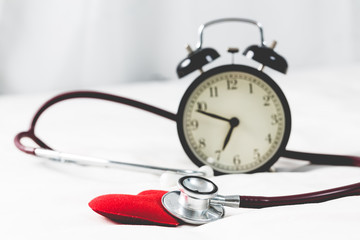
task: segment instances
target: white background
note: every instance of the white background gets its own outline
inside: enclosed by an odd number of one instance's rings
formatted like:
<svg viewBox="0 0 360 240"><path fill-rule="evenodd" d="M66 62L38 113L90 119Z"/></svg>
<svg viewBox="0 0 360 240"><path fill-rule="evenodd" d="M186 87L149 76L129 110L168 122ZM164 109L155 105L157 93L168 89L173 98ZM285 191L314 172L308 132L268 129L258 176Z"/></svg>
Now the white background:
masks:
<svg viewBox="0 0 360 240"><path fill-rule="evenodd" d="M288 99L292 114L292 132L287 146L289 150L360 156L359 142L360 64L360 36L359 19L360 1L350 0L253 1L139 0L61 0L0 0L0 93L0 165L0 239L202 239L354 239L359 240L360 196L348 197L322 203L259 209L227 209L225 219L197 227L186 225L175 228L116 224L93 212L87 204L94 198L104 194L136 194L144 190L163 189L157 175L120 169L87 168L78 166L57 164L22 153L14 146L13 139L16 134L27 129L34 113L47 100L64 89L92 88L131 98L154 105L174 113L187 86L200 73L195 73L183 80L176 80L175 67L185 56L184 44L189 43L194 47L197 41L197 29L200 24L219 17L247 17L260 21L264 27L266 41L278 40L277 51L287 59L290 67L287 76L267 69L263 70L278 83ZM175 123L148 113L120 105L90 100L75 100L59 104L48 110L40 120L36 132L47 144L61 151L136 163L178 168L196 169L184 152L178 138ZM276 172L225 175L211 178L219 186L220 194L235 194L261 196L281 196L322 190L359 182L360 168L356 167L317 165L282 158L275 164ZM213 64L230 63L230 56L225 52L228 46L237 46L242 49L259 41L258 30L251 25L229 24L209 28L205 33L205 46L214 46L223 56ZM248 64L255 64L238 55L235 61Z"/></svg>
<svg viewBox="0 0 360 240"><path fill-rule="evenodd" d="M330 0L303 0L299 1L279 0L270 1L262 0L247 1L243 0L186 0L180 1L166 0L57 0L0 0L0 93L14 93L37 92L47 90L65 90L98 86L111 85L115 83L153 80L167 80L176 78L175 70L177 65L186 55L184 45L188 43L194 47L197 41L197 30L200 24L217 18L228 17L242 17L254 19L264 24L265 41L270 42L274 39L278 41L277 51L289 61L289 74L298 70L327 66L336 68L340 65L346 65L360 60L360 36L359 19L360 2L355 0L344 0L340 1ZM242 50L249 45L260 43L257 29L250 25L236 23L211 27L205 33L204 45L216 48L223 56L219 61L230 62L230 57L226 51L227 47L238 47ZM237 55L237 61L241 62L243 58Z"/></svg>

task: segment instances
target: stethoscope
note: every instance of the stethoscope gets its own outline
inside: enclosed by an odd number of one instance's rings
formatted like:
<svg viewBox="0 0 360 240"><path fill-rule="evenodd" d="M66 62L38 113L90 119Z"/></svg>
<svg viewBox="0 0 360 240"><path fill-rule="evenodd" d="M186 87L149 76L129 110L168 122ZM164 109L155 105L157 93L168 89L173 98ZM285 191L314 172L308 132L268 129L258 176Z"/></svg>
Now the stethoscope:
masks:
<svg viewBox="0 0 360 240"><path fill-rule="evenodd" d="M222 196L217 194L218 188L213 182L203 177L210 177L214 174L212 168L206 165L196 170L191 170L161 167L130 163L61 152L53 149L35 135L35 127L38 120L42 113L51 106L61 101L77 98L84 98L101 99L124 104L148 111L171 120L176 120L176 115L166 111L144 103L114 95L99 92L87 91L80 92L71 92L59 95L51 99L41 106L34 116L28 131L18 133L14 140L16 147L23 152L39 157L62 163L69 163L84 166L127 168L150 171L153 172L162 173L160 180L163 185L172 186L173 182L178 180L178 184L180 191L169 192L163 196L162 201L164 207L168 212L184 222L192 224L204 224L221 218L225 215L224 207L259 208L287 205L310 203L316 203L338 198L360 194L360 183L340 187L317 192L296 195L276 197L246 196L232 195L234 196ZM306 160L317 164L340 165L360 166L360 158L351 156L341 156L321 154L304 153L291 151L287 151L285 157ZM24 145L21 141L25 138L32 139L39 147L32 147Z"/></svg>
<svg viewBox="0 0 360 240"><path fill-rule="evenodd" d="M98 99L128 105L157 115L173 121L178 121L178 115L142 102L106 93L91 91L78 91L61 94L52 98L43 104L35 114L27 131L21 132L16 135L14 141L17 148L25 153L57 162L74 164L84 166L127 168L163 173L161 178L163 183L171 185L170 180L179 179L178 183L180 191L167 193L162 200L165 208L173 215L186 222L194 224L200 224L212 221L221 218L224 214L224 210L223 206L252 208L260 208L274 206L309 203L321 202L341 197L360 194L360 183L354 184L332 189L311 193L279 197L234 196L222 196L217 194L218 187L212 182L203 177L211 177L214 173L211 167L205 165L196 170L169 168L109 160L109 159L91 157L57 151L52 148L35 135L35 127L41 115L50 107L59 102L71 99L83 98ZM323 154L308 153L285 150L282 154L283 157L308 161L317 164L360 166L360 157ZM27 146L22 143L23 138L31 139L38 147Z"/></svg>
<svg viewBox="0 0 360 240"><path fill-rule="evenodd" d="M162 203L164 207L170 214L184 222L197 225L208 223L219 219L223 217L225 213L224 206L235 208L261 208L279 206L312 203L318 203L347 196L360 195L360 183L340 187L316 192L294 195L274 197L252 196L245 196L237 195L223 196L218 194L218 186L211 181L205 178L198 176L184 176L178 180L179 191L172 191L165 194L162 198Z"/></svg>

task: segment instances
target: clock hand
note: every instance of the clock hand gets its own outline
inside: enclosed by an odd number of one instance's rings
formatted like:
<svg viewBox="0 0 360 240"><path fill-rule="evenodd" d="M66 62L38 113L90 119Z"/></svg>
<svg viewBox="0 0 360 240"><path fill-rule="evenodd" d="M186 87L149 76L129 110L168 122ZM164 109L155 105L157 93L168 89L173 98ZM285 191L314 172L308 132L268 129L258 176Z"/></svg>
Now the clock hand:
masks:
<svg viewBox="0 0 360 240"><path fill-rule="evenodd" d="M231 119L228 119L218 115L211 113L206 112L198 109L199 110L195 110L198 112L203 114L217 119L226 121L230 123Z"/></svg>
<svg viewBox="0 0 360 240"><path fill-rule="evenodd" d="M235 127L239 125L240 122L238 118L234 117L230 119L225 118L221 116L211 113L206 112L198 109L196 111L203 114L217 119L226 121L230 123L230 128L224 141L223 147L223 151L224 150L228 143L230 139L232 132Z"/></svg>
<svg viewBox="0 0 360 240"><path fill-rule="evenodd" d="M224 150L230 139L230 137L234 128L235 127L231 126L224 141L223 147L222 150Z"/></svg>
<svg viewBox="0 0 360 240"><path fill-rule="evenodd" d="M224 150L228 143L232 134L234 128L239 125L240 121L236 118L234 117L230 119L230 128L224 141L223 148L222 150Z"/></svg>

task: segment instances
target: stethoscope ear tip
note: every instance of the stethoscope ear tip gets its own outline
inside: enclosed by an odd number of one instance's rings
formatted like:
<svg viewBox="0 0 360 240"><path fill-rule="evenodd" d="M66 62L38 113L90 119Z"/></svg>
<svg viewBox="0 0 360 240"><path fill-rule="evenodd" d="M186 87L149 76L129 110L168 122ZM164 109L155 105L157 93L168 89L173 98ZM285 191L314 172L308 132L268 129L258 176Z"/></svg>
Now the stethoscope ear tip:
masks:
<svg viewBox="0 0 360 240"><path fill-rule="evenodd" d="M204 173L203 177L213 177L214 175L214 171L210 166L206 165L203 166L198 169L198 171Z"/></svg>

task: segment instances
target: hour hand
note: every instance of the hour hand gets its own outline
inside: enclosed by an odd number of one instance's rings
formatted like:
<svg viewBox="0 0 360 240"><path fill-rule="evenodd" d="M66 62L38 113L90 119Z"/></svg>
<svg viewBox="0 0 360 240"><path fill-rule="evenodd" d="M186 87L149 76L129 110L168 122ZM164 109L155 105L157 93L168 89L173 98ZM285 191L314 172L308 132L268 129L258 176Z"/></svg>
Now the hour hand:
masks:
<svg viewBox="0 0 360 240"><path fill-rule="evenodd" d="M230 122L231 120L232 119L228 119L224 117L211 113L206 112L198 109L199 110L195 110L200 113L208 116L214 118L225 121Z"/></svg>
<svg viewBox="0 0 360 240"><path fill-rule="evenodd" d="M230 119L230 128L224 141L223 148L222 150L225 150L225 148L227 145L229 141L232 134L234 128L238 126L240 122L238 118L234 117L235 118Z"/></svg>

